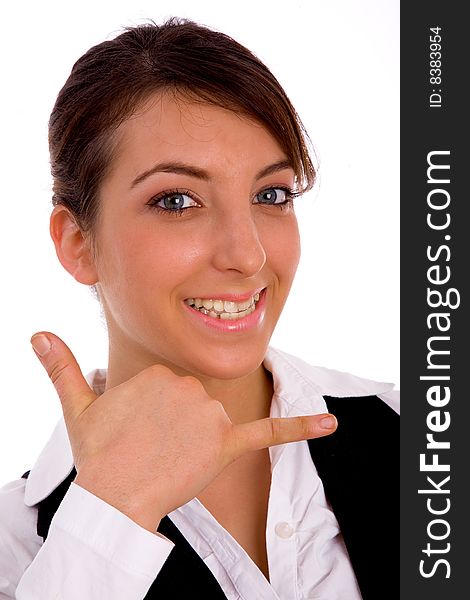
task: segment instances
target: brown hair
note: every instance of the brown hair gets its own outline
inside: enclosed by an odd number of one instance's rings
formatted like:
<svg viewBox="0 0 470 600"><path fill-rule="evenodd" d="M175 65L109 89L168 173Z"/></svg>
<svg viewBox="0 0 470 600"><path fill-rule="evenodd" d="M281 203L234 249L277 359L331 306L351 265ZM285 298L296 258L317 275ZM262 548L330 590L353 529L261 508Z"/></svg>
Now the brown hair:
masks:
<svg viewBox="0 0 470 600"><path fill-rule="evenodd" d="M315 171L308 149L308 137L296 112L279 83L266 66L246 48L228 36L187 20L172 18L161 25L151 23L127 29L115 39L98 44L87 51L75 64L55 103L49 122L49 142L53 190L53 204L67 206L83 231L91 231L99 212L99 188L113 158L115 131L151 94L159 90L173 91L244 114L261 123L276 139L291 161L302 191L310 190L315 180Z"/></svg>

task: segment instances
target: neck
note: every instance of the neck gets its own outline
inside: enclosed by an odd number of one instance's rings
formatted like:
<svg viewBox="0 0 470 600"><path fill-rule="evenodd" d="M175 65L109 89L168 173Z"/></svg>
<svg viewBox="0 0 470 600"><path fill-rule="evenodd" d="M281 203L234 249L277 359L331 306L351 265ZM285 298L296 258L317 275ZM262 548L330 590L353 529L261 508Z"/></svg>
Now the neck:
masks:
<svg viewBox="0 0 470 600"><path fill-rule="evenodd" d="M220 401L233 423L243 423L269 417L273 392L273 385L271 373L265 369L262 364L252 373L239 379L231 380L200 379L208 395Z"/></svg>

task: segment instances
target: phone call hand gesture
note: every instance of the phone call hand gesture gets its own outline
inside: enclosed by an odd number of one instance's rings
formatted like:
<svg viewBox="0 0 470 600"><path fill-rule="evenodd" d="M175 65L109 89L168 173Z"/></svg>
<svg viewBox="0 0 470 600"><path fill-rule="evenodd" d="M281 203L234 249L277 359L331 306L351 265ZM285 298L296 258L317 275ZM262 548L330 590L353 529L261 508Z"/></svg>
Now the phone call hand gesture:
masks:
<svg viewBox="0 0 470 600"><path fill-rule="evenodd" d="M162 517L197 496L227 466L245 453L280 444L328 435L336 429L336 418L327 414L286 418L268 418L242 424L233 424L221 403L208 395L199 380L191 376L178 376L165 366L157 365L147 368L129 380L98 395L90 388L70 350L60 338L48 332L42 332L32 337L33 348L52 381L60 399L77 472L76 483L116 508L146 529L154 532Z"/></svg>

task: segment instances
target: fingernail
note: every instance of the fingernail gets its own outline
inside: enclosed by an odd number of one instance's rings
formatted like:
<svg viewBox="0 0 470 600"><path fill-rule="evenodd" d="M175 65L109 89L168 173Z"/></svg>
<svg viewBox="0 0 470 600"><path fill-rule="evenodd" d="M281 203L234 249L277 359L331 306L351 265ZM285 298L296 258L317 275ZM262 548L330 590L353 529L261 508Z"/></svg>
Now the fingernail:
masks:
<svg viewBox="0 0 470 600"><path fill-rule="evenodd" d="M50 351L51 347L51 343L48 337L43 334L35 334L31 339L31 343L35 351L39 356L43 356Z"/></svg>
<svg viewBox="0 0 470 600"><path fill-rule="evenodd" d="M326 429L334 429L336 426L337 422L335 417L333 416L327 416L329 417L325 417L320 420L320 424L321 428Z"/></svg>

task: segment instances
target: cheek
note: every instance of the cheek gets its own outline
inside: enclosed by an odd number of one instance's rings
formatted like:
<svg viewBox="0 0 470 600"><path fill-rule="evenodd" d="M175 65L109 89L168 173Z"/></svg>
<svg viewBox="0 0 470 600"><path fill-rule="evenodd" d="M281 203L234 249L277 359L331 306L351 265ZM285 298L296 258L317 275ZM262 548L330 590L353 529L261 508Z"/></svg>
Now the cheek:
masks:
<svg viewBox="0 0 470 600"><path fill-rule="evenodd" d="M195 235L186 228L157 227L152 222L150 226L131 227L127 225L121 232L114 230L112 235L103 235L103 246L113 250L103 253L99 266L101 282L106 288L114 293L134 296L138 298L139 291L151 288L154 295L167 295L174 288L197 272L197 266L205 257L207 250L201 242L201 235Z"/></svg>
<svg viewBox="0 0 470 600"><path fill-rule="evenodd" d="M267 257L271 267L277 273L279 277L284 279L286 284L290 285L297 269L300 258L300 239L298 225L295 215L290 215L282 220L277 228L270 228L264 237L264 245Z"/></svg>

